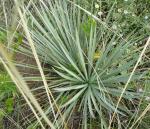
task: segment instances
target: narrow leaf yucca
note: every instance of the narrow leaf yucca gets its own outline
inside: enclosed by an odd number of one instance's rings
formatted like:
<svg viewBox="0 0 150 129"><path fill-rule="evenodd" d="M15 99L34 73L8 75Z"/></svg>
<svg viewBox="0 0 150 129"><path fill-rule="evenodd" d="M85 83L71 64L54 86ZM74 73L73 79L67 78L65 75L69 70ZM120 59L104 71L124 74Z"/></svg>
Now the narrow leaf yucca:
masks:
<svg viewBox="0 0 150 129"><path fill-rule="evenodd" d="M54 2L40 2L37 4L32 4L32 9L27 10L26 14L28 18L28 28L33 39L36 49L41 61L49 64L49 87L53 92L56 101L68 125L70 120L73 116L73 114L80 114L80 124L82 128L87 129L91 126L92 128L92 121L98 122L97 127L107 129L111 115L115 110L117 99L120 95L123 87L126 82L135 63L138 57L138 52L134 46L135 43L140 41L142 37L138 37L133 33L129 34L125 37L119 36L118 32L113 32L95 20L77 7L65 0L58 0ZM138 97L140 95L131 89L127 89L123 96L123 99L118 108L116 114L117 119L123 116L133 115L132 113L125 103L125 100L129 102ZM56 117L52 119L57 128L63 128L60 115L56 113ZM45 112L53 117L53 113L50 107L45 107ZM131 80L140 79L140 72L136 72ZM104 22L109 23L111 11ZM25 52L30 54L30 50L23 49Z"/></svg>

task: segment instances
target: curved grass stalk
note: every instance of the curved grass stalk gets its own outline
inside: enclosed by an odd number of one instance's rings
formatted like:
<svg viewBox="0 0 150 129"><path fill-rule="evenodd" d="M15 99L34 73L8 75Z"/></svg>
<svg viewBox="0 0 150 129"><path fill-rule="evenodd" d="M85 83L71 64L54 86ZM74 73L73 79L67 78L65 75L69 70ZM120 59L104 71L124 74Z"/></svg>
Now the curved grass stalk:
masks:
<svg viewBox="0 0 150 129"><path fill-rule="evenodd" d="M142 120L145 115L150 109L150 103L141 114L139 117L132 125L129 129L133 129L136 124L140 121L142 121Z"/></svg>
<svg viewBox="0 0 150 129"><path fill-rule="evenodd" d="M14 0L17 7L18 12L20 16L23 26L24 29L27 37L27 41L28 40L34 56L40 72L45 88L49 102L51 107L53 111L54 116L55 116L55 112L53 108L50 96L52 97L52 101L53 100L58 112L59 112L60 115L63 121L65 128L67 129L67 126L64 119L58 106L56 103L54 98L50 90L49 90L47 82L43 71L42 67L40 63L40 61L37 54L34 44L31 37L27 26L25 17L23 17L23 15L19 7L17 0Z"/></svg>
<svg viewBox="0 0 150 129"><path fill-rule="evenodd" d="M2 57L0 57L0 59L7 71L16 85L20 92L21 93L28 104L35 116L43 129L45 129L45 128L36 112L33 106L31 105L33 104L39 112L43 118L52 129L55 129L53 125L49 120L46 115L45 115L43 111L34 97L30 91L28 87L17 70L10 61L5 51L4 52L4 47L0 46L0 51L2 55ZM32 104L30 103L31 100ZM30 101L29 100L30 98Z"/></svg>

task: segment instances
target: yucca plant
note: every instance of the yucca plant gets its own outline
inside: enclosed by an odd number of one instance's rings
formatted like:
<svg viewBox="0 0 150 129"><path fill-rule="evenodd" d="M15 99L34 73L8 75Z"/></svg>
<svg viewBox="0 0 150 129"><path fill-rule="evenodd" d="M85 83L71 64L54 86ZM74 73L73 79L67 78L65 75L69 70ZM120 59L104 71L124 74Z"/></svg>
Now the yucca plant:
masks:
<svg viewBox="0 0 150 129"><path fill-rule="evenodd" d="M83 9L76 6L71 2L65 0L49 1L44 2L41 0L41 2L34 4L34 2L30 8L26 10L26 16L28 19L28 27L41 62L48 64L49 73L47 77L49 84L49 88L52 92L55 99L56 103L52 102L53 108L46 105L44 108L45 112L49 115L56 128L65 128L62 121L62 117L68 126L71 122L71 119L76 119L72 116L78 116L78 123L79 127L86 129L90 128L91 129L95 128L107 129L113 112L116 112L116 118L114 121L114 126L119 127L123 127L124 123L121 124L121 118L124 117L130 119L134 114L128 106L130 102L132 103L135 98L139 98L140 94L135 92L131 87L127 88L117 110L115 108L119 97L120 97L123 88L128 79L132 69L137 61L140 49L134 46L144 38L134 31L125 36L120 36L117 31L113 32L109 27L108 22L110 19L111 11L108 13L104 22L100 20L96 21L93 16L86 10L84 13ZM134 73L131 81L143 78L143 73L139 70ZM27 42L24 47L19 49L28 55L32 55ZM28 128L36 127L38 125L36 122ZM43 90L43 86L33 90ZM56 102L60 112L57 113ZM96 128L93 124L97 124Z"/></svg>

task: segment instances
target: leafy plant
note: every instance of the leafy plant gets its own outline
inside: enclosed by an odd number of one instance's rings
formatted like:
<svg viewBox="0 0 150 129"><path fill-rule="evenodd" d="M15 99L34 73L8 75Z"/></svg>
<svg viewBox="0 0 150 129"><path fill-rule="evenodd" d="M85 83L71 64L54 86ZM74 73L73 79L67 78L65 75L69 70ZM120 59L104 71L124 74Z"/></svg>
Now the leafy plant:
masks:
<svg viewBox="0 0 150 129"><path fill-rule="evenodd" d="M17 91L15 86L11 80L9 76L6 72L2 71L0 71L0 119L1 123L6 114L9 114L7 115L11 114L14 109L14 99L16 95Z"/></svg>
<svg viewBox="0 0 150 129"><path fill-rule="evenodd" d="M0 41L1 43L6 41L7 40L7 36L6 32L2 31L0 31Z"/></svg>
<svg viewBox="0 0 150 129"><path fill-rule="evenodd" d="M38 5L33 3L32 10L27 10L27 15L29 19L28 28L31 34L38 54L42 62L45 62L50 65L49 69L51 73L49 77L51 79L49 85L50 90L52 90L56 101L61 111L66 122L68 122L73 114L77 112L81 114L81 126L85 129L92 128L92 119L95 122L99 122L99 127L107 129L108 128L109 118L115 110L116 111L116 116L119 121L114 121L116 127L124 125L120 125L121 116L122 117L132 116L132 113L126 104L124 104L124 100L129 102L141 96L140 94L131 89L127 89L124 94L122 101L119 105L117 112L115 109L118 98L119 98L123 88L128 79L132 69L138 59L139 51L133 45L141 40L145 37L143 35L139 36L134 31L123 37L118 34L119 30L114 31L108 28L102 24L93 19L93 17L88 15L73 4L64 0L60 0L52 2L48 1L46 5L43 1ZM64 127L58 112L53 120L57 127ZM131 81L133 81L142 78L140 71L136 71ZM51 116L53 116L53 110L45 105L45 112ZM107 15L107 19L106 23L109 23L111 10ZM31 53L29 49L24 48L25 52L29 54Z"/></svg>

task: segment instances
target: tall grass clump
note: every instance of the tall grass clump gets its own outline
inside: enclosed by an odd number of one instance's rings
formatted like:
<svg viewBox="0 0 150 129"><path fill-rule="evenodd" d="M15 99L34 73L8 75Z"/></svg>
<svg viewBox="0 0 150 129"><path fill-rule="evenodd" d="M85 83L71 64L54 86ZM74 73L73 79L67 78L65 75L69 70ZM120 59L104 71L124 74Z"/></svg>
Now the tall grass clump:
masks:
<svg viewBox="0 0 150 129"><path fill-rule="evenodd" d="M87 10L81 7L78 0L76 5L73 2L65 0L47 1L40 0L39 2L32 3L30 7L16 5L22 22L22 26L25 30L26 38L23 44L19 47L20 52L35 58L37 65L41 76L39 80L43 81L43 85L32 89L30 93L28 88L26 89L26 85L24 81L22 83L15 79L17 86L22 85L21 92L25 97L29 105L37 119L37 121L32 122L28 128L37 128L37 126L53 128L72 128L74 122L76 121L77 128L88 129L108 129L110 125L114 128L119 128L130 127L137 114L136 109L136 104L133 102L143 96L132 87L133 83L138 80L143 79L147 72L144 71L137 68L143 65L144 61L138 64L143 55L142 53L139 59L139 54L143 47L137 47L137 43L144 42L145 36L133 31L125 35L121 35L119 30L113 30L109 27L111 22L113 22L111 17L115 2L111 7L108 13L106 14L105 19L98 18ZM49 101L49 103L42 105L42 110L32 94L33 91L39 91L45 89L45 93ZM47 71L46 77L41 65L41 64L45 62ZM19 74L15 71L12 70L12 74L16 72L19 79ZM29 91L29 95L22 89ZM34 80L32 76L29 79ZM95 12L91 8L91 12ZM28 102L28 98L32 103Z"/></svg>

